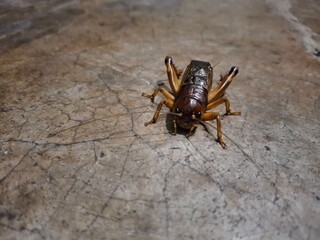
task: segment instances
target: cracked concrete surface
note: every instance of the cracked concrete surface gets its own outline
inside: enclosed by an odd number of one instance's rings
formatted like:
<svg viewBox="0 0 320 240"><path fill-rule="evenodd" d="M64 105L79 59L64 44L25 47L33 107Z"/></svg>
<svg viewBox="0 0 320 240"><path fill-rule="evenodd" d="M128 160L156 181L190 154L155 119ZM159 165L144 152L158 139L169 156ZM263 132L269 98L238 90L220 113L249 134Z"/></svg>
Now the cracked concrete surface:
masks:
<svg viewBox="0 0 320 240"><path fill-rule="evenodd" d="M5 0L0 3L0 155L0 239L248 239L319 239L320 233L320 139L320 63L315 49L319 43L319 5L314 1L286 1L281 6L275 1L193 1L189 0L83 1L72 0L36 1ZM242 115L223 118L222 127L228 149L224 150L214 140L215 136L200 128L189 140L182 134L171 136L169 120L163 114L156 124L145 128L144 123L151 118L157 106L141 96L142 92L151 93L159 81L167 84L163 60L166 55L172 56L178 68L185 68L192 58L219 63L215 68L215 80L233 65L240 66L240 73L229 88L228 93L233 111L242 111Z"/></svg>

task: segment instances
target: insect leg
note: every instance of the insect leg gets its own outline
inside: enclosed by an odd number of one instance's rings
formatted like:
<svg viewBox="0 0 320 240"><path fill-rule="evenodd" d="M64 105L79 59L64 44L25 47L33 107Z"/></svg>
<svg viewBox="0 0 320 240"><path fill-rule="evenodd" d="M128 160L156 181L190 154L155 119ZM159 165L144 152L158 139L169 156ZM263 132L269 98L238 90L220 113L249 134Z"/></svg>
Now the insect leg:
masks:
<svg viewBox="0 0 320 240"><path fill-rule="evenodd" d="M177 131L177 123L175 118L173 121L173 130L172 135L176 135Z"/></svg>
<svg viewBox="0 0 320 240"><path fill-rule="evenodd" d="M183 69L177 69L175 65L175 64L172 63L174 69L176 73L178 79L180 79L180 78L183 73Z"/></svg>
<svg viewBox="0 0 320 240"><path fill-rule="evenodd" d="M159 116L161 109L164 103L169 109L170 107L170 110L173 106L174 102L170 99L165 98L165 99L162 100L158 105L155 113L152 119L144 124L146 125L144 126L148 126L148 125L156 123L157 120Z"/></svg>
<svg viewBox="0 0 320 240"><path fill-rule="evenodd" d="M217 140L223 148L226 148L227 146L222 139L222 133L221 120L218 112L206 112L203 116L202 120L205 121L215 120L216 118L217 124Z"/></svg>
<svg viewBox="0 0 320 240"><path fill-rule="evenodd" d="M180 87L180 83L178 79L178 75L180 76L181 73L176 69L175 65L174 65L171 57L167 56L165 59L165 64L167 68L167 73L170 86L175 96L178 92Z"/></svg>
<svg viewBox="0 0 320 240"><path fill-rule="evenodd" d="M188 138L194 134L198 126L198 124L194 124L189 131L189 133L185 136Z"/></svg>
<svg viewBox="0 0 320 240"><path fill-rule="evenodd" d="M215 101L208 104L207 106L207 110L213 109L214 108L220 105L221 104L225 103L226 111L227 112L223 115L241 115L241 112L232 112L230 107L230 103L228 99L225 97L223 97Z"/></svg>
<svg viewBox="0 0 320 240"><path fill-rule="evenodd" d="M237 74L239 70L238 71L238 67L234 66L230 69L229 73L224 76L221 76L221 79L219 85L214 89L209 92L208 97L208 103L214 102L215 101L222 97L223 97L224 94L226 90L234 78Z"/></svg>
<svg viewBox="0 0 320 240"><path fill-rule="evenodd" d="M165 89L160 87L160 88L155 89L153 93L151 95L144 93L142 93L142 96L147 97L151 99L151 102L155 102L154 101L155 96L159 93L159 90L166 98L171 100L174 101L175 97L168 91Z"/></svg>

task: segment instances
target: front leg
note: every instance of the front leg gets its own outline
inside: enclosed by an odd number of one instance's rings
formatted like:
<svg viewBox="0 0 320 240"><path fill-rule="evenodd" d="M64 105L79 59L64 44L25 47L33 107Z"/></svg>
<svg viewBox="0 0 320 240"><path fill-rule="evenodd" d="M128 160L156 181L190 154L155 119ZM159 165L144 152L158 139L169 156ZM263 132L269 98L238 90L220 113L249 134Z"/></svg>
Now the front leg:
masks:
<svg viewBox="0 0 320 240"><path fill-rule="evenodd" d="M189 131L189 133L185 136L188 138L194 134L198 126L198 124L194 124Z"/></svg>
<svg viewBox="0 0 320 240"><path fill-rule="evenodd" d="M223 148L227 148L227 146L222 139L222 132L221 121L220 116L218 112L206 112L203 116L202 120L205 121L215 120L216 118L217 124L217 140Z"/></svg>
<svg viewBox="0 0 320 240"><path fill-rule="evenodd" d="M172 135L176 135L177 133L177 122L175 118L173 121L173 130Z"/></svg>

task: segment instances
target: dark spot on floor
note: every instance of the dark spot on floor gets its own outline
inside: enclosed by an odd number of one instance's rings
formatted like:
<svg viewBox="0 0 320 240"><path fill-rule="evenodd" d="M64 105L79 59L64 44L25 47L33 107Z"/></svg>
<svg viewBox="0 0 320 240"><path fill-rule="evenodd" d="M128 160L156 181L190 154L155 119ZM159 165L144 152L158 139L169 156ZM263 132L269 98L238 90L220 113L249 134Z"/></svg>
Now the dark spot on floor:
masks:
<svg viewBox="0 0 320 240"><path fill-rule="evenodd" d="M0 210L0 219L6 218L7 219L10 221L16 218L17 216L18 215L14 212L7 210Z"/></svg>

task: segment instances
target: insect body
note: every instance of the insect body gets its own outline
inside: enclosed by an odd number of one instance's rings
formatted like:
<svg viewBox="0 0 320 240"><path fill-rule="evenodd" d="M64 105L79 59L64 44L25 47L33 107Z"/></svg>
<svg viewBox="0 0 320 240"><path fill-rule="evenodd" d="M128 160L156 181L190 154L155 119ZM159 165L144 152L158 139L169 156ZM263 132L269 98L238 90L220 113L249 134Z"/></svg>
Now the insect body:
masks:
<svg viewBox="0 0 320 240"><path fill-rule="evenodd" d="M179 79L182 71L177 69L173 63L171 57L166 57L165 62L167 69L167 74L172 92L167 91L165 88L158 88L150 95L143 93L142 95L150 98L153 103L154 97L160 92L166 97L160 102L152 119L145 123L146 126L155 123L157 120L163 104L170 108L171 114L174 115L173 125L174 129L173 134L176 134L177 129L177 125L182 128L190 130L187 137L191 136L195 131L199 124L203 124L205 127L205 121L216 120L217 122L217 140L224 149L226 145L222 139L221 120L219 112L210 112L208 111L224 103L226 107L226 111L225 115L240 115L240 112L231 112L229 100L224 96L227 88L237 74L239 69L235 66L230 69L229 73L221 77L219 85L215 88L211 89L212 85L213 69L210 63L201 61L192 60L183 74L181 81Z"/></svg>
<svg viewBox="0 0 320 240"><path fill-rule="evenodd" d="M175 98L173 112L180 114L182 116L176 119L177 124L181 127L185 129L192 129L193 126L196 119L202 120L202 117L205 112L208 100L208 88L210 91L212 84L212 68L210 64L211 63L192 60L190 64L187 68L184 74L180 84L180 88Z"/></svg>

